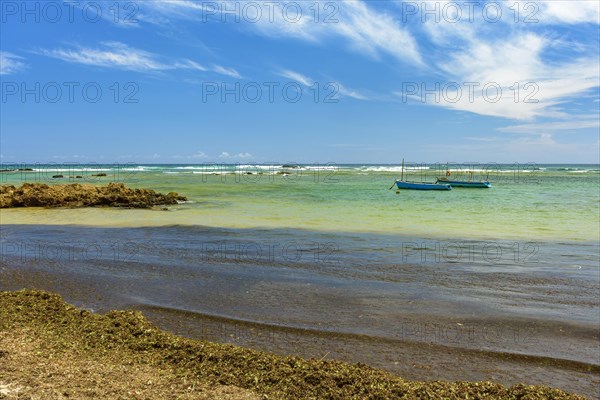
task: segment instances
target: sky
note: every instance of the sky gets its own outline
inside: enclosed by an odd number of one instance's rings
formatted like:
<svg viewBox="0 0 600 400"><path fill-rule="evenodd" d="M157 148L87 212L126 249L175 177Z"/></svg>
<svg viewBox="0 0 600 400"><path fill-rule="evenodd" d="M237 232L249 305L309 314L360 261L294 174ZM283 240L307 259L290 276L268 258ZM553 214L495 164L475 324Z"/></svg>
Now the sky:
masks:
<svg viewBox="0 0 600 400"><path fill-rule="evenodd" d="M402 158L415 162L600 163L600 3L596 1L314 1L39 1L1 1L0 6L0 162L5 163L209 163L400 163Z"/></svg>

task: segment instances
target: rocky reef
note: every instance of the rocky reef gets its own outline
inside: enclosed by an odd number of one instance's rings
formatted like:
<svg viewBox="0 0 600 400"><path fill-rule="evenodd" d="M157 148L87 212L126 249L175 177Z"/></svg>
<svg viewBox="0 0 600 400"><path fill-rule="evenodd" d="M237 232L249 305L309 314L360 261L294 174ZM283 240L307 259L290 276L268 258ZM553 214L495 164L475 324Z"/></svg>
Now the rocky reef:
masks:
<svg viewBox="0 0 600 400"><path fill-rule="evenodd" d="M138 208L150 208L154 206L173 205L181 201L186 201L186 198L174 192L166 194L159 193L149 189L136 189L128 188L122 183L110 183L106 186L96 186L89 184L50 185L38 183L26 183L18 188L12 185L0 185L0 208L31 207L63 207L68 208L91 207L115 207Z"/></svg>

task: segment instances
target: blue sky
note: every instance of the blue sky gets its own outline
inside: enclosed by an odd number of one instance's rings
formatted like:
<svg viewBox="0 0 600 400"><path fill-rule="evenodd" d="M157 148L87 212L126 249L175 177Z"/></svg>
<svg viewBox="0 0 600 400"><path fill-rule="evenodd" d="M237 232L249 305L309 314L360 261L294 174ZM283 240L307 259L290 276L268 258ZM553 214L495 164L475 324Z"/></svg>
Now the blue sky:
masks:
<svg viewBox="0 0 600 400"><path fill-rule="evenodd" d="M496 1L492 2L404 1L170 1L1 2L0 69L1 88L0 153L2 162L89 162L124 163L285 162L398 163L403 157L414 162L491 162L598 163L600 154L599 79L599 6L597 1Z"/></svg>

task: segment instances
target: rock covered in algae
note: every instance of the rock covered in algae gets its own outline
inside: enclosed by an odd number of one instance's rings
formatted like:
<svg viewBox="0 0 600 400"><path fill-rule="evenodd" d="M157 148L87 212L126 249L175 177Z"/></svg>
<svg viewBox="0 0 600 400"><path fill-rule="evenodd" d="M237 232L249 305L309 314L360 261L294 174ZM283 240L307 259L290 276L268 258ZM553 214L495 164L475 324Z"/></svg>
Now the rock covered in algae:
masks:
<svg viewBox="0 0 600 400"><path fill-rule="evenodd" d="M174 192L163 194L150 189L136 189L128 188L122 183L110 183L106 186L97 186L89 184L50 185L38 183L24 183L20 188L12 185L0 185L0 208L31 207L65 207L69 208L86 207L113 207L146 208L162 205L173 205L188 199Z"/></svg>

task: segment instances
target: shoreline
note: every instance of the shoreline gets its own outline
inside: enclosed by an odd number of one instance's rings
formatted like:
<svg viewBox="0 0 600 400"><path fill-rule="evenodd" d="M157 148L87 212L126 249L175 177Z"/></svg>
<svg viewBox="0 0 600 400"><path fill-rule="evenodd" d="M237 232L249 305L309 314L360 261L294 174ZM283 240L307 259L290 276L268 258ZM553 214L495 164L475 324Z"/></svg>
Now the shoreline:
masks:
<svg viewBox="0 0 600 400"><path fill-rule="evenodd" d="M363 363L415 381L432 379L474 381L490 380L508 386L520 383L546 385L598 398L597 332L592 319L597 313L597 269L591 264L579 270L556 264L554 253L541 252L540 268L470 263L408 264L384 251L372 253L368 247L377 242L379 249L388 247L387 242L345 240L336 236L340 251L336 256L315 260L314 243L330 243L333 238L309 232L253 231L176 227L156 229L96 229L73 227L13 226L3 226L0 290L39 289L61 294L70 303L96 311L138 309L158 327L185 337L239 345L282 355L292 354L319 359L328 353L328 358ZM286 243L295 243L305 250L299 258L278 256L267 260L241 256L247 245L260 244L285 248ZM222 253L215 245L228 243ZM363 254L371 255L366 265ZM554 264L557 272L545 268ZM206 249L195 244L206 243Z"/></svg>
<svg viewBox="0 0 600 400"><path fill-rule="evenodd" d="M62 295L71 304L101 312L135 309L161 330L192 339L232 345L280 355L360 363L415 382L432 380L477 382L490 381L508 387L518 384L543 385L599 399L600 367L597 362L597 331L593 331L597 305L597 244L560 241L532 248L528 242L516 243L506 240L494 242L464 239L462 259L456 259L458 253L441 250L459 243L449 237L444 242L407 235L324 232L306 229L239 229L173 225L147 228L67 226L6 224L7 214L24 219L26 215L54 215L59 223L67 217L84 220L86 215L99 215L112 224L124 217L142 221L185 216L187 204L174 207L174 213L149 213L144 210L110 208L2 210L0 290L39 289ZM501 262L487 259L484 250L491 245L502 250ZM172 187L149 186L166 193ZM179 382L180 375L172 375L169 382ZM212 209L199 202L198 209ZM115 363L111 368L125 368Z"/></svg>
<svg viewBox="0 0 600 400"><path fill-rule="evenodd" d="M198 211L198 209L191 210L190 205L195 205L189 202L168 206L170 213L154 213L149 216L148 211L161 210L161 206L150 208L107 207L79 207L75 208L59 207L24 207L2 208L4 224L9 225L77 226L83 228L104 228L141 229L181 227L186 228L201 228L248 231L253 230L268 230L308 232L324 235L336 235L374 237L398 237L420 241L499 242L524 242L546 244L598 244L600 236L587 238L546 236L542 234L534 236L519 233L500 235L491 233L463 232L454 235L438 232L424 232L408 230L400 234L389 231L336 228L325 229L318 227L287 225L283 223L271 224L233 223L224 217L212 217L207 214L211 209ZM202 219L201 224L194 219ZM118 213L125 210L128 213Z"/></svg>
<svg viewBox="0 0 600 400"><path fill-rule="evenodd" d="M34 367L20 364L16 358L5 364L13 368L0 373L0 389L14 394L17 387L22 387L20 393L48 395L59 389L70 396L76 397L94 392L112 398L144 388L159 398L163 383L167 382L181 391L170 394L193 395L189 388L198 387L206 394L229 390L233 399L273 398L277 399L324 398L340 399L353 398L416 398L420 396L463 398L467 395L494 398L508 398L528 395L532 398L580 399L584 397L541 386L514 385L508 388L493 382L430 382L408 381L387 372L361 364L353 364L325 359L326 355L320 359L304 359L294 356L280 356L237 346L184 338L159 330L140 311L112 311L101 316L66 304L60 296L37 290L22 290L15 292L0 292L0 357L7 361L26 346L31 354L32 338L40 339L35 345L49 364L45 369L54 369L55 376L50 380L39 375L26 379ZM87 365L88 373L75 373L75 379L65 387L53 387L52 381L59 382L66 373L74 374L74 370L62 371L66 366L59 361L63 358ZM104 361L102 365L116 381L100 382L94 380L100 360ZM138 372L119 378L115 371L124 368ZM9 340L8 332L19 332L18 340ZM147 381L155 381L154 387ZM28 380L31 386L25 387Z"/></svg>
<svg viewBox="0 0 600 400"><path fill-rule="evenodd" d="M104 313L114 309L135 310L142 313L154 325L165 331L191 339L244 347L285 357L290 354L306 358L324 358L368 365L412 381L434 380L450 381L491 381L508 387L523 382L527 385L545 385L597 399L597 386L600 381L600 366L591 361L585 363L567 359L574 355L567 350L574 345L594 352L597 339L583 338L581 334L588 336L590 331L577 333L566 325L557 323L545 330L531 331L533 320L516 324L514 332L521 331L524 336L504 352L493 351L492 342L477 344L463 343L466 347L457 344L431 343L426 334L423 341L413 341L415 332L406 332L412 336L391 340L386 338L277 326L162 308L144 304L144 297L136 298L136 290L127 279L104 280L99 274L87 279L74 271L44 271L34 267L19 266L10 274L10 267L0 265L0 280L5 282L0 289L12 291L28 288L40 289L62 295L71 303L90 311ZM445 324L424 314L421 326L432 327L432 322L439 323L437 332L456 335L457 320L466 326L505 329L499 339L513 343L513 329L508 329L504 322L491 319L483 325L450 316ZM551 358L535 356L535 349L553 349L557 346L564 346L567 358L561 358L557 350L553 350ZM214 295L202 290L195 301L207 300ZM401 329L413 330L415 325L410 323ZM474 339L487 339L480 332ZM220 298L227 299L229 294L221 293ZM487 329L490 334L495 335L494 330ZM169 286L161 285L163 291Z"/></svg>

